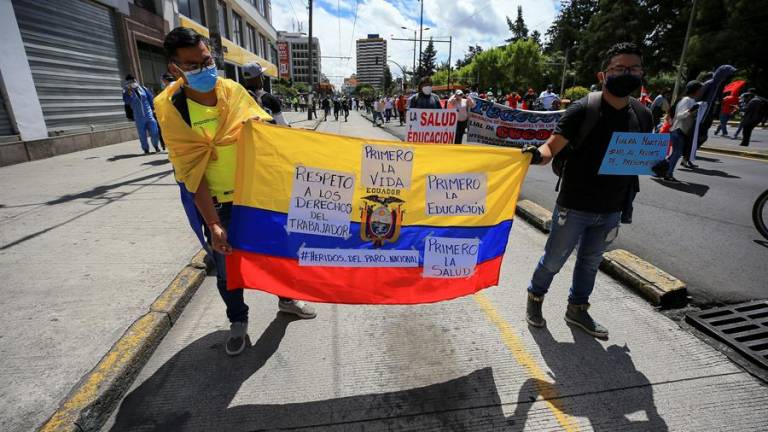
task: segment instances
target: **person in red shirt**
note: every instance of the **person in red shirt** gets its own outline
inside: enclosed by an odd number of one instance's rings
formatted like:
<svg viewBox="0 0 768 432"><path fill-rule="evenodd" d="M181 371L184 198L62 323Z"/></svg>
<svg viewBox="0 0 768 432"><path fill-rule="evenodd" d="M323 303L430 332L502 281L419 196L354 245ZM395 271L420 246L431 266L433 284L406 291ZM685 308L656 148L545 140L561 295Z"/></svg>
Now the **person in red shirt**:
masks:
<svg viewBox="0 0 768 432"><path fill-rule="evenodd" d="M723 137L727 137L727 123L733 113L734 114L738 109L739 98L738 97L728 92L723 99L721 105L721 110L719 119L720 123L713 135L718 135L718 132L722 130Z"/></svg>
<svg viewBox="0 0 768 432"><path fill-rule="evenodd" d="M406 103L407 100L403 94L400 94L396 101L395 105L398 112L398 116L400 124L400 126L403 126L405 121Z"/></svg>
<svg viewBox="0 0 768 432"><path fill-rule="evenodd" d="M507 102L508 106L514 109L517 109L518 104L521 99L521 97L517 92L513 92L507 96Z"/></svg>

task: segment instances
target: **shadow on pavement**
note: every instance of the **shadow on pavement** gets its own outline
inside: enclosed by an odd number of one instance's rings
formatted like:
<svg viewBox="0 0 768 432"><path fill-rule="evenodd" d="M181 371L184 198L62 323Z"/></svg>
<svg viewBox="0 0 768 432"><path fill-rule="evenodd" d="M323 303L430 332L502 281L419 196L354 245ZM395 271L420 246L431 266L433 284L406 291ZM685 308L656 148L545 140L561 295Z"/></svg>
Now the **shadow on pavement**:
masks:
<svg viewBox="0 0 768 432"><path fill-rule="evenodd" d="M277 351L291 318L279 313L255 344L238 357L227 358L223 345L228 333L220 331L209 334L186 346L126 397L119 408L112 431L191 431L318 430L338 431L355 430L377 431L381 430L442 431L448 430L479 431L509 430L511 426L505 418L491 368L484 368L450 381L408 390L298 403L230 406L242 384L261 369ZM309 375L287 383L284 392L300 400L312 397L313 376ZM272 399L266 393L264 399Z"/></svg>
<svg viewBox="0 0 768 432"><path fill-rule="evenodd" d="M154 160L147 162L146 162L141 165L148 166L158 166L167 164L170 162L169 159L156 159L158 160Z"/></svg>
<svg viewBox="0 0 768 432"><path fill-rule="evenodd" d="M134 154L130 154L116 155L111 157L105 160L112 162L127 159L139 157L149 156L149 154L141 153L138 153Z"/></svg>
<svg viewBox="0 0 768 432"><path fill-rule="evenodd" d="M679 182L677 183L664 181L664 180L651 177L651 181L652 180L660 185L676 190L683 192L693 194L702 197L708 192L709 186L701 184L686 182Z"/></svg>
<svg viewBox="0 0 768 432"><path fill-rule="evenodd" d="M729 174L723 171L717 170L712 170L700 168L701 167L691 169L683 168L682 167L678 170L685 172L719 177L740 179L741 177Z"/></svg>
<svg viewBox="0 0 768 432"><path fill-rule="evenodd" d="M719 159L701 156L697 154L696 157L697 162L699 160L708 162L713 163L724 163Z"/></svg>
<svg viewBox="0 0 768 432"><path fill-rule="evenodd" d="M79 199L103 199L109 201L121 198L122 195L116 198L106 194L113 189L120 187L155 178L162 178L173 172L170 170L165 171L159 172L136 178L131 179L116 183L105 185L100 185L95 187L90 190L76 194L64 195L56 199L43 203L47 205L55 205L64 203Z"/></svg>
<svg viewBox="0 0 768 432"><path fill-rule="evenodd" d="M582 331L569 326L575 342L560 342L555 340L547 328L532 329L531 333L537 344L555 382L551 383L533 378L529 379L520 389L519 403L515 412L515 419L520 418L524 420L534 401L540 396L546 399L567 415L588 418L594 431L646 431L663 432L668 430L666 423L659 415L653 399L653 388L646 376L635 368L627 346L612 345L606 348L595 339ZM528 402L522 402L526 395L531 395Z"/></svg>

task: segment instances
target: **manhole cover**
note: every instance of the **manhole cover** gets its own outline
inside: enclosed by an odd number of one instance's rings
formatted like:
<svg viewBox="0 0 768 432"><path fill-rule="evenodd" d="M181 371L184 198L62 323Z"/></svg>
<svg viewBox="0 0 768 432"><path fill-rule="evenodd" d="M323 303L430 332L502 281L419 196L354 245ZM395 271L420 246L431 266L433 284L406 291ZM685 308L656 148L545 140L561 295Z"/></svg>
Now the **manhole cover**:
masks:
<svg viewBox="0 0 768 432"><path fill-rule="evenodd" d="M686 321L705 332L727 344L742 354L768 370L768 301L763 300L710 309L686 315Z"/></svg>

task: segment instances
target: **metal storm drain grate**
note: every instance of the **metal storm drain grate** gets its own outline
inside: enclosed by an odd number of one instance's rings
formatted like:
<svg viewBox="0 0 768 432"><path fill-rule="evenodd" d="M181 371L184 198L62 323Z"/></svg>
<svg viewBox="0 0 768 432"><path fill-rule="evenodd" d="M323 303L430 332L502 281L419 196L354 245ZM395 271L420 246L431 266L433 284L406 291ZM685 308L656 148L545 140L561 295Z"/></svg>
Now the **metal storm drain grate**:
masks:
<svg viewBox="0 0 768 432"><path fill-rule="evenodd" d="M720 340L763 367L768 369L768 301L763 300L710 309L686 315L686 321L703 331Z"/></svg>

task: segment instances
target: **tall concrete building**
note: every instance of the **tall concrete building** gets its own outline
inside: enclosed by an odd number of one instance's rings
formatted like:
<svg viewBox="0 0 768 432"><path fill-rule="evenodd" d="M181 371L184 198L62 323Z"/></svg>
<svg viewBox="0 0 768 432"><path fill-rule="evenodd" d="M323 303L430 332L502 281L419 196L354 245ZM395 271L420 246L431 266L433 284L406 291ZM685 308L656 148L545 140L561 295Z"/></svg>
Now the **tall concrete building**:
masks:
<svg viewBox="0 0 768 432"><path fill-rule="evenodd" d="M280 31L278 33L278 42L279 54L278 67L280 71L281 78L288 79L292 79L294 83L309 83L309 47L308 38L305 34ZM317 84L322 81L321 60L321 51L318 38L313 37L313 84Z"/></svg>
<svg viewBox="0 0 768 432"><path fill-rule="evenodd" d="M382 91L384 86L384 70L387 66L387 47L386 40L382 38L377 34L368 34L368 38L357 40L356 54L357 64L357 80L358 84L369 84L374 87L377 91Z"/></svg>

